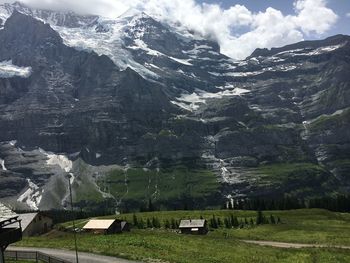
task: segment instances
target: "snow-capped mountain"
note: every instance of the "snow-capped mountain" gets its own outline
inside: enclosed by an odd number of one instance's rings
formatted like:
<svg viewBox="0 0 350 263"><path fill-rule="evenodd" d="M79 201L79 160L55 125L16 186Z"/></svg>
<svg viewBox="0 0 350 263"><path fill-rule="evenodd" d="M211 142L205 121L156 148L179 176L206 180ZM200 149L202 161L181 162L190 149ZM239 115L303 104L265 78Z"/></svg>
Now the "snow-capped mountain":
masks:
<svg viewBox="0 0 350 263"><path fill-rule="evenodd" d="M321 41L309 41L270 50L258 49L244 61L236 61L221 54L217 43L175 25L166 24L144 13L132 9L115 19L44 10L33 10L19 3L0 5L0 197L13 204L34 209L64 206L67 195L67 176L73 184L76 202L83 206L92 201L112 200L117 207L126 206L136 207L152 198L164 206L180 202L184 198L195 206L218 205L226 198L261 196L266 197L287 195L298 197L320 196L335 192L343 193L349 191L350 139L349 127L350 99L350 37L338 35ZM217 186L189 196L187 189L183 189L175 176L184 166L191 171L190 175L181 178L187 186L191 180L204 187L208 182L189 177L198 175L198 171L205 171L216 178ZM150 178L141 189L142 200L132 199L129 194L134 185L128 171L135 175L136 168L141 178ZM167 196L167 176L176 180L171 186L179 188L174 196ZM117 182L125 188L106 186L106 182Z"/></svg>

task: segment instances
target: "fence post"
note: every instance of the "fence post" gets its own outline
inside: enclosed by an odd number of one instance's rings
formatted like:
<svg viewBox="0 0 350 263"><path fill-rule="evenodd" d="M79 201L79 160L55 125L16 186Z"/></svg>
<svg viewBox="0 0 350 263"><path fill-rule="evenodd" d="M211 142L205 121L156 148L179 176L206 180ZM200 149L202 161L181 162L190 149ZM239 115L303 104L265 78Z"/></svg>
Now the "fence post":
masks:
<svg viewBox="0 0 350 263"><path fill-rule="evenodd" d="M17 262L18 259L18 251L15 251L15 258Z"/></svg>
<svg viewBox="0 0 350 263"><path fill-rule="evenodd" d="M38 263L38 252L35 253L36 257L36 263Z"/></svg>

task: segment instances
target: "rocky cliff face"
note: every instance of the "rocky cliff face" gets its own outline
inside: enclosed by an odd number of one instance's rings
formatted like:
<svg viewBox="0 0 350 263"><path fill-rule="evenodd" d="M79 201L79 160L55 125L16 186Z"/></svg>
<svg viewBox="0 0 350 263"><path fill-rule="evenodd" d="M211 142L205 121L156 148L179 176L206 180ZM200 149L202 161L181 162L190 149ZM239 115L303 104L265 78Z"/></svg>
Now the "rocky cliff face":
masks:
<svg viewBox="0 0 350 263"><path fill-rule="evenodd" d="M281 196L286 194L298 197L307 197L349 191L350 115L350 36L337 36L321 41L309 41L270 50L257 50L245 61L235 61L221 54L217 44L176 27L163 24L144 14L130 12L115 20L107 20L97 17L30 9L17 3L0 7L0 112L0 197L13 204L35 208L50 208L65 205L68 174L73 184L76 201L85 204L90 201L99 202L109 199L118 207L127 203L136 206L151 199L166 206L186 200L201 206L219 204L223 199L247 196ZM166 194L173 187L176 191L171 195Z"/></svg>

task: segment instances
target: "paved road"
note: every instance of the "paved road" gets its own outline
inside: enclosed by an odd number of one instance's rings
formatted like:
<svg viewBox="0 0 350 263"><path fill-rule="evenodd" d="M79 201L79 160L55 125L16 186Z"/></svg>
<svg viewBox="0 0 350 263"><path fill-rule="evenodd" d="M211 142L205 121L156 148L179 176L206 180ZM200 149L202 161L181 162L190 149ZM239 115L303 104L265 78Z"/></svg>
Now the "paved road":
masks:
<svg viewBox="0 0 350 263"><path fill-rule="evenodd" d="M75 252L74 251L43 248L35 248L15 247L10 247L6 250L11 251L11 250L24 251L36 251L40 252L56 257L73 262L76 262ZM140 263L142 262L131 261L117 258L88 253L79 252L79 262L82 263Z"/></svg>
<svg viewBox="0 0 350 263"><path fill-rule="evenodd" d="M282 242L266 241L245 240L244 240L241 240L246 243L261 245L264 246L268 246L282 248L335 248L346 249L350 249L350 246L343 246L331 245L311 244L291 243Z"/></svg>

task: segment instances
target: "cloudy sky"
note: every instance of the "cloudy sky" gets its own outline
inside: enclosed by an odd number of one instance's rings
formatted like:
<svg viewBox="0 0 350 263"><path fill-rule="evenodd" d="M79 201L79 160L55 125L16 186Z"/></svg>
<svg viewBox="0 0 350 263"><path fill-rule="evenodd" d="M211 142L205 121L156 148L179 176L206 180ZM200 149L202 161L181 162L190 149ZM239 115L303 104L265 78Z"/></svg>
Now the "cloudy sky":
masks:
<svg viewBox="0 0 350 263"><path fill-rule="evenodd" d="M257 48L268 48L280 46L308 39L318 39L337 34L350 34L350 0L344 0L223 0L219 1L213 0L104 0L22 0L23 3L33 6L43 8L71 10L86 13L92 13L110 17L117 17L130 8L141 10L157 19L173 23L181 22L182 26L195 31L202 35L216 40L220 44L222 53L237 59L242 59L249 55ZM8 2L11 0L0 0L0 2Z"/></svg>

